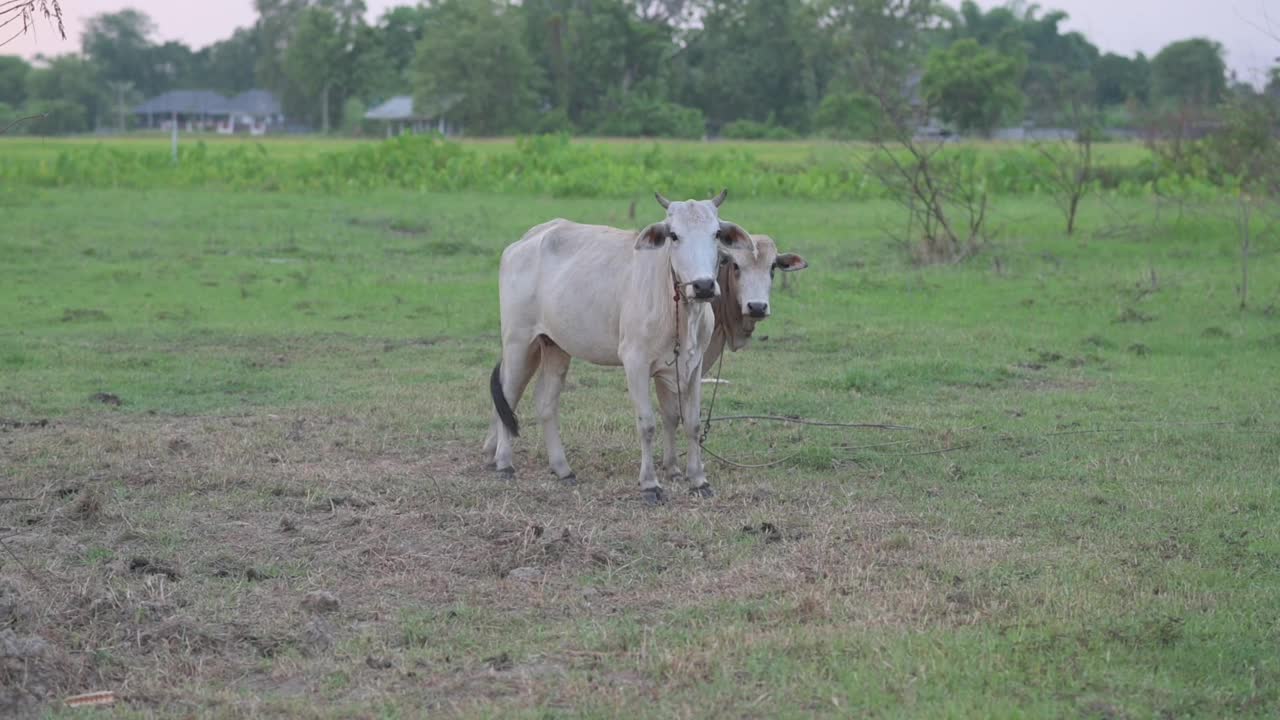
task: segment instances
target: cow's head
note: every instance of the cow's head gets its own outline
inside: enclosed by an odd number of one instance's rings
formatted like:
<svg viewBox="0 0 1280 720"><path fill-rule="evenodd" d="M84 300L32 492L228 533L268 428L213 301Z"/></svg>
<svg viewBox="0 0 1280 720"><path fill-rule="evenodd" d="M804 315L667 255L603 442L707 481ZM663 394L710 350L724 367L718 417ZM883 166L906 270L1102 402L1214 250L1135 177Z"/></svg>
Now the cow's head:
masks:
<svg viewBox="0 0 1280 720"><path fill-rule="evenodd" d="M804 269L808 264L801 256L791 253L779 253L775 241L767 235L752 235L750 243L725 246L721 251L719 281L723 294L716 302L715 309L716 321L724 326L732 350L737 350L744 346L754 330L756 322L771 316L770 297L772 282L776 271L791 272Z"/></svg>
<svg viewBox="0 0 1280 720"><path fill-rule="evenodd" d="M676 283L687 300L709 301L717 297L721 290L717 282L717 265L720 250L738 244L750 244L750 236L731 223L722 223L718 216L718 209L728 195L726 190L710 200L673 202L656 192L655 197L668 213L665 221L648 226L637 235L636 250L649 250L668 247Z"/></svg>

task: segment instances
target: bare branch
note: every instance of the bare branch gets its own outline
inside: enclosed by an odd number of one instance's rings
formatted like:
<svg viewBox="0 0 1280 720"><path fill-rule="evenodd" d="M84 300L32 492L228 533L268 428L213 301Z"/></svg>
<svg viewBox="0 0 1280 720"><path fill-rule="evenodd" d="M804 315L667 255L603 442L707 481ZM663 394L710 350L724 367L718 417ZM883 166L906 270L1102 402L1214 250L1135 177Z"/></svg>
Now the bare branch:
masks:
<svg viewBox="0 0 1280 720"><path fill-rule="evenodd" d="M12 23L20 22L22 26L20 30L8 38L0 42L0 48L8 44L18 37L34 30L35 17L43 17L56 31L63 40L67 39L60 0L0 0L0 27L4 27Z"/></svg>

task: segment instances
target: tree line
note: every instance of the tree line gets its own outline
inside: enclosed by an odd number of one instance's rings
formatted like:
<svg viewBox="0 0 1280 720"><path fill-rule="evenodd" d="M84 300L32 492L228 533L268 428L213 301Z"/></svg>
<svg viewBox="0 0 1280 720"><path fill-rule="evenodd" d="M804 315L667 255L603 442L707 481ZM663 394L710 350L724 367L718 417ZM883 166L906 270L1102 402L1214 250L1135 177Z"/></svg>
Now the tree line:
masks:
<svg viewBox="0 0 1280 720"><path fill-rule="evenodd" d="M144 12L130 10L93 16L83 33L80 52L29 63L17 57L0 57L0 116L42 115L24 128L30 133L65 133L126 124L131 104L171 89L211 89L230 94L261 86L277 93L291 122L318 129L360 132L364 109L395 94L412 94L419 109L455 97L451 118L475 136L549 131L624 136L784 138L809 134L854 139L876 136L889 120L888 106L923 109L952 132L982 135L1009 124L1071 125L1083 107L1109 125L1132 125L1139 114L1172 108L1212 109L1240 97L1280 97L1280 68L1261 92L1228 74L1221 45L1205 37L1174 41L1151 58L1103 52L1081 33L1063 30L1066 14L1016 0L986 11L967 0L957 8L937 0L523 0L443 0L391 8L369 23L364 0L255 0L256 22L203 49L155 40L156 26Z"/></svg>

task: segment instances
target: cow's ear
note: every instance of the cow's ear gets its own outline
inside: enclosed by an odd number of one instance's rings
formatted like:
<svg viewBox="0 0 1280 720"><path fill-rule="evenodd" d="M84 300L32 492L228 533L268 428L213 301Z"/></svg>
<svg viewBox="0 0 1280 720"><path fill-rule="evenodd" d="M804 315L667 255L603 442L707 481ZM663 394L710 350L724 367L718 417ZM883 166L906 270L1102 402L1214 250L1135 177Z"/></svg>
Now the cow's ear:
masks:
<svg viewBox="0 0 1280 720"><path fill-rule="evenodd" d="M651 250L661 248L665 243L669 235L669 231L665 223L655 223L641 230L637 237L635 245L635 250Z"/></svg>
<svg viewBox="0 0 1280 720"><path fill-rule="evenodd" d="M775 260L775 267L784 272L790 272L802 270L808 266L807 262L801 256L791 253L784 253L777 256Z"/></svg>
<svg viewBox="0 0 1280 720"><path fill-rule="evenodd" d="M720 221L719 230L717 237L724 246L734 248L741 248L753 245L753 241L750 235L740 227L733 223L725 221Z"/></svg>

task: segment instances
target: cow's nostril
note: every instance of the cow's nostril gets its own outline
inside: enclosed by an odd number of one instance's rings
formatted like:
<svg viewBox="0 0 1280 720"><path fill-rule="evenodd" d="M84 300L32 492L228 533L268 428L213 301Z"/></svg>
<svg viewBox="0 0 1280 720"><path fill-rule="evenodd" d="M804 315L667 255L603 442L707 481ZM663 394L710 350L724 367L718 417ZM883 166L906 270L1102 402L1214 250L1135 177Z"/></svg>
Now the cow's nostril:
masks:
<svg viewBox="0 0 1280 720"><path fill-rule="evenodd" d="M747 306L749 315L754 318L763 318L767 316L768 312L768 304L761 302L750 302Z"/></svg>
<svg viewBox="0 0 1280 720"><path fill-rule="evenodd" d="M715 291L715 279L703 279L691 282L690 284L694 291L695 296L702 299L714 297Z"/></svg>

